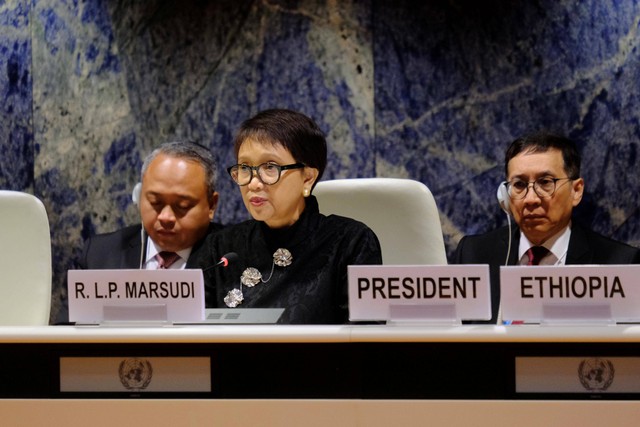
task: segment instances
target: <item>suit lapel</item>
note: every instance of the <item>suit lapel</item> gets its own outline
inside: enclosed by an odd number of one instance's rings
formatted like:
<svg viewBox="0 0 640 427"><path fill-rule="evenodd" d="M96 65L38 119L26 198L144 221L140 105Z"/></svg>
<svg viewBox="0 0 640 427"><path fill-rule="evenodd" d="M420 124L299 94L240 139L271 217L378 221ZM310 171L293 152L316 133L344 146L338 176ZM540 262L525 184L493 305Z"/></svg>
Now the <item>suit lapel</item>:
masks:
<svg viewBox="0 0 640 427"><path fill-rule="evenodd" d="M568 265L575 264L588 264L592 263L593 254L591 248L590 248L584 231L581 227L574 223L572 226L569 244L565 263Z"/></svg>
<svg viewBox="0 0 640 427"><path fill-rule="evenodd" d="M199 241L193 246L185 267L185 268L189 269L198 268L198 251L199 249L202 245L205 239L206 238L204 238Z"/></svg>
<svg viewBox="0 0 640 427"><path fill-rule="evenodd" d="M144 258L145 252L142 252L142 239L144 239L144 244L146 248L146 233L141 237L142 227L141 225L137 233L132 234L128 241L123 255L124 257L124 262L127 268L136 269L140 268L143 261L140 257Z"/></svg>
<svg viewBox="0 0 640 427"><path fill-rule="evenodd" d="M518 253L520 234L520 230L516 224L512 224L511 235L511 240L510 251L507 265L516 265L518 261ZM505 232L501 236L501 241L503 249L500 253L499 265L504 265L506 255L509 250L509 228L505 226Z"/></svg>

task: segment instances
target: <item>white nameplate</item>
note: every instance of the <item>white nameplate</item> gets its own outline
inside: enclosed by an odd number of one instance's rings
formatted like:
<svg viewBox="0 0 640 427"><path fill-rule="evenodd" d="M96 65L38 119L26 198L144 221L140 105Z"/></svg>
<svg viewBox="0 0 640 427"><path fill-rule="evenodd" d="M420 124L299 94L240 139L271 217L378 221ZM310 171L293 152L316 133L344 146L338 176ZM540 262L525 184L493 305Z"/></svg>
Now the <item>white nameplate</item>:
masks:
<svg viewBox="0 0 640 427"><path fill-rule="evenodd" d="M119 269L117 270L68 270L68 281L69 321L80 323L99 323L113 321L202 321L204 317L204 286L202 269L135 270Z"/></svg>
<svg viewBox="0 0 640 427"><path fill-rule="evenodd" d="M603 323L640 321L640 265L570 265L566 266L506 266L500 268L501 300L502 318L506 320L520 320L526 322L564 323L569 322L592 322Z"/></svg>
<svg viewBox="0 0 640 427"><path fill-rule="evenodd" d="M60 357L60 392L67 392L211 392L211 366L210 357Z"/></svg>
<svg viewBox="0 0 640 427"><path fill-rule="evenodd" d="M383 320L401 322L459 322L463 319L468 320L487 320L491 318L489 275L488 265L365 265L363 266L348 266L349 296L349 316L351 321L370 320Z"/></svg>

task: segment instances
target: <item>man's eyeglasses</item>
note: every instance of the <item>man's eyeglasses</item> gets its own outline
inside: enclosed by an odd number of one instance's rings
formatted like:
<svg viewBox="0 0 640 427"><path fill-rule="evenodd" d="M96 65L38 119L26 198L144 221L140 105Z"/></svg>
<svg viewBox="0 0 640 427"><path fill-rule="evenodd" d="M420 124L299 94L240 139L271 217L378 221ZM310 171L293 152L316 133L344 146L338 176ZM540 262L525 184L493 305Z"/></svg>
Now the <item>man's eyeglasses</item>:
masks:
<svg viewBox="0 0 640 427"><path fill-rule="evenodd" d="M267 162L256 166L251 166L244 164L237 164L230 167L227 170L232 179L241 187L250 183L253 177L253 171L255 171L258 178L263 184L270 185L276 184L280 179L282 171L303 168L306 166L301 163L296 163L282 166L274 163Z"/></svg>
<svg viewBox="0 0 640 427"><path fill-rule="evenodd" d="M532 186L535 193L541 198L548 198L554 195L557 188L557 182L564 180L574 180L568 177L562 178L541 177L531 182L515 179L506 183L508 193L511 198L516 200L523 199L527 196L529 189Z"/></svg>

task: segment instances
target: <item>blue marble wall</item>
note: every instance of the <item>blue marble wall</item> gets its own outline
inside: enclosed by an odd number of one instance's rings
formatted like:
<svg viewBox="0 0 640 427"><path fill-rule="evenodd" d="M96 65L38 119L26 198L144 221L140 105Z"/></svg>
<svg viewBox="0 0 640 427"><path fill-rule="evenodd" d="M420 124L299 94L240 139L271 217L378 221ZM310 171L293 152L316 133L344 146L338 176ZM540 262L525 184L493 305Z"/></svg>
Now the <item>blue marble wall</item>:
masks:
<svg viewBox="0 0 640 427"><path fill-rule="evenodd" d="M506 221L495 201L495 188L503 178L503 152L510 141L524 133L543 128L563 132L578 141L583 153L587 194L577 216L601 232L640 247L640 216L638 164L640 101L637 96L640 6L631 0L613 2L540 0L523 2L509 0L465 1L302 1L250 0L116 1L13 0L0 3L0 93L3 103L0 124L0 187L33 192L46 204L52 229L55 279L53 319L65 318L59 302L64 295L65 273L88 235L115 229L138 220L129 196L145 154L161 141L189 137L213 148L222 167L233 163L231 144L233 132L242 120L267 107L295 108L313 117L329 135L330 161L325 178L382 176L414 178L431 187L439 206L448 250L452 251L462 234L482 232ZM219 188L222 200L216 220L229 223L247 218L236 188L221 171Z"/></svg>
<svg viewBox="0 0 640 427"><path fill-rule="evenodd" d="M34 192L34 168L35 152L32 121L32 100L31 43L29 12L29 0L23 0L0 5L0 103L0 185L0 189Z"/></svg>
<svg viewBox="0 0 640 427"><path fill-rule="evenodd" d="M496 186L504 177L504 150L515 137L541 128L559 132L577 140L582 151L587 194L576 214L578 218L604 234L640 246L639 138L638 83L640 77L638 24L640 20L640 6L634 1L606 2L596 1L553 1L413 2L374 2L374 43L377 175L401 174L426 183L434 193L442 214L444 232L450 251L462 235L486 231L506 221L495 203Z"/></svg>

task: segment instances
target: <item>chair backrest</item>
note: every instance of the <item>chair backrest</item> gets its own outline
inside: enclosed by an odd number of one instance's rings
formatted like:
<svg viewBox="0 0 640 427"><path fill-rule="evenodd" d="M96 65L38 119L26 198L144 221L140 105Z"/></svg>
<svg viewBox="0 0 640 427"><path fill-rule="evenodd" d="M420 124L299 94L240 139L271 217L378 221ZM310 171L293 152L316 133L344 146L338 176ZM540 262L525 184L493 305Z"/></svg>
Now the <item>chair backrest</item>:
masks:
<svg viewBox="0 0 640 427"><path fill-rule="evenodd" d="M52 271L50 230L46 210L41 201L32 195L20 192L0 190L0 325L47 325L49 320L51 301Z"/></svg>
<svg viewBox="0 0 640 427"><path fill-rule="evenodd" d="M391 265L446 265L447 261L439 213L432 194L425 184L414 180L393 178L359 178L357 179L339 179L319 182L313 192L318 200L320 212L326 215L335 214L359 220L369 226L379 238L382 249L383 263Z"/></svg>

